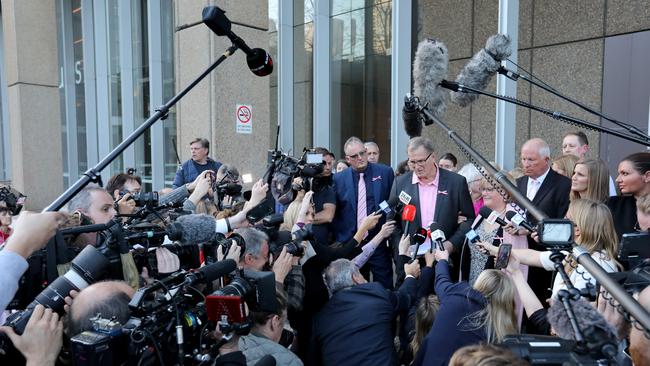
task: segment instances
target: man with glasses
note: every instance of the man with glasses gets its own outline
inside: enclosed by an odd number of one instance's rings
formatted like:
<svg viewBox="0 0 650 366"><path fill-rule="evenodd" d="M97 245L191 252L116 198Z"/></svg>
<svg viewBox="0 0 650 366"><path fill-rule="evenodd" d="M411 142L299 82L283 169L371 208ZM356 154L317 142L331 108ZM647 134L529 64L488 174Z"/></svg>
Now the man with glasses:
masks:
<svg viewBox="0 0 650 366"><path fill-rule="evenodd" d="M335 217L332 225L336 240L341 243L346 243L351 239L364 218L379 209L379 204L383 201L388 199L394 177L393 170L388 166L381 164L369 163L366 149L362 140L356 137L350 137L344 145L344 152L351 169L346 169L339 173L334 175L334 183L337 201ZM392 289L393 285L391 253L387 247L382 245L375 250L367 265L372 272L375 280L388 289ZM373 230L368 233L366 239L370 240L379 230L384 223L380 222Z"/></svg>
<svg viewBox="0 0 650 366"><path fill-rule="evenodd" d="M460 251L466 231L460 227L458 217L462 215L472 222L475 215L467 184L465 178L453 172L438 168L432 140L425 137L417 137L410 140L407 149L409 171L396 179L391 191L391 197L400 197L401 202L416 206L416 214L407 234L412 235L418 229L422 227L428 228L433 222L437 223L447 239L443 244L446 250L453 254L452 260L458 264L460 256ZM398 246L399 239L404 229L404 223L400 221L402 230L396 230L392 237L393 247L395 251ZM421 251L426 250L430 244L430 238L421 247ZM401 277L402 273L398 273L398 282ZM455 265L456 275L459 266Z"/></svg>

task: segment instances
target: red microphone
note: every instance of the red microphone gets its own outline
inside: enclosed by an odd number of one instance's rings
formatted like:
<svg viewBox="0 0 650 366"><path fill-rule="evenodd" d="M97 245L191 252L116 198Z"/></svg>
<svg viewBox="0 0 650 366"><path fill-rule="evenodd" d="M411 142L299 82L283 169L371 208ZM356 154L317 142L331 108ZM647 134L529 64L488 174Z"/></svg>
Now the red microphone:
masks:
<svg viewBox="0 0 650 366"><path fill-rule="evenodd" d="M404 207L404 208L402 212L402 221L405 221L404 232L404 234L409 234L410 225L413 221L415 217L416 212L416 208L413 204L409 204Z"/></svg>

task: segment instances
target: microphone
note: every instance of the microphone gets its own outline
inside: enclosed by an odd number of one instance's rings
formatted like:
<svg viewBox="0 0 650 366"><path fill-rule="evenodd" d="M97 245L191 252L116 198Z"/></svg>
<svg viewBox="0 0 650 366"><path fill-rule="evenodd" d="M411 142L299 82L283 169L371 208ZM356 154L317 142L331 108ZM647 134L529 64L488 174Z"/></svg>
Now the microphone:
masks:
<svg viewBox="0 0 650 366"><path fill-rule="evenodd" d="M531 232L536 231L534 227L529 223L519 214L515 212L511 211L507 212L506 213L506 217L515 227L516 228L522 227Z"/></svg>
<svg viewBox="0 0 650 366"><path fill-rule="evenodd" d="M617 334L613 327L608 323L595 307L582 298L576 300L569 300L579 327L583 334L586 345L589 350L596 350L603 356L609 358L617 354ZM547 313L547 318L549 323L560 338L571 340L576 340L574 331L571 322L562 302L559 300L553 301Z"/></svg>
<svg viewBox="0 0 650 366"><path fill-rule="evenodd" d="M406 221L406 223L404 226L404 233L407 234L409 233L409 229L411 228L411 224L415 218L415 210L416 210L414 205L406 205L402 211L402 221Z"/></svg>
<svg viewBox="0 0 650 366"><path fill-rule="evenodd" d="M446 237L444 233L441 229L439 224L434 222L430 225L429 229L432 242L434 242L435 240L436 245L439 250L445 250L443 243L446 239Z"/></svg>
<svg viewBox="0 0 650 366"><path fill-rule="evenodd" d="M482 90L486 88L491 78L498 70L502 61L511 55L510 39L507 35L499 34L489 37L484 48L474 55L462 70L456 79L457 83L467 87ZM475 93L470 93L451 91L451 101L461 107L465 107L478 99L479 95Z"/></svg>
<svg viewBox="0 0 650 366"><path fill-rule="evenodd" d="M247 62L249 68L256 76L266 76L272 73L273 69L273 62L271 57L265 50L258 48L251 49L248 45L231 30L231 22L225 15L225 11L216 6L208 6L203 9L202 13L203 23L219 36L227 36L232 42L236 46L246 54Z"/></svg>
<svg viewBox="0 0 650 366"><path fill-rule="evenodd" d="M167 229L170 240L179 240L185 243L196 244L211 241L216 233L216 220L211 216L204 214L191 214L181 216L173 223Z"/></svg>
<svg viewBox="0 0 650 366"><path fill-rule="evenodd" d="M374 212L373 215L379 214L383 213L387 215L394 214L400 204L399 197L396 196L391 198L387 201L386 200L382 201L379 205L379 209Z"/></svg>
<svg viewBox="0 0 650 366"><path fill-rule="evenodd" d="M200 282L208 283L218 279L236 270L237 268L237 263L232 259L228 259L210 264L200 268L198 271L189 273L185 276L184 283L186 285L191 285Z"/></svg>
<svg viewBox="0 0 650 366"><path fill-rule="evenodd" d="M481 241L480 237L472 227L466 222L462 222L459 227L459 230L463 231L467 230L465 234L465 236L470 244L476 244L476 243Z"/></svg>
<svg viewBox="0 0 650 366"><path fill-rule="evenodd" d="M486 206L483 206L479 211L479 215L489 222L489 223L494 224L495 222L501 226L506 226L507 222L503 220L503 219L499 217L498 213L492 210Z"/></svg>
<svg viewBox="0 0 650 366"><path fill-rule="evenodd" d="M439 85L447 75L448 59L449 58L446 46L440 41L433 39L425 39L418 44L413 65L413 77L414 83L413 90L413 94L421 100L423 106L426 106L433 115L439 118L443 116L445 109L445 105L447 96L446 91L439 87ZM402 115L403 116L405 132L412 138L421 135L422 127L422 118L419 111L413 103L411 95L407 95L405 99L405 104Z"/></svg>
<svg viewBox="0 0 650 366"><path fill-rule="evenodd" d="M416 246L414 251L412 255L412 261L416 259L417 255L420 245L424 243L430 234L426 228L420 228L416 230L416 231L412 236L413 242L414 242Z"/></svg>
<svg viewBox="0 0 650 366"><path fill-rule="evenodd" d="M402 116L404 124L404 128L407 135L411 138L421 136L422 128L422 121L419 110L416 105L411 95L407 94L405 97L403 110L402 112Z"/></svg>

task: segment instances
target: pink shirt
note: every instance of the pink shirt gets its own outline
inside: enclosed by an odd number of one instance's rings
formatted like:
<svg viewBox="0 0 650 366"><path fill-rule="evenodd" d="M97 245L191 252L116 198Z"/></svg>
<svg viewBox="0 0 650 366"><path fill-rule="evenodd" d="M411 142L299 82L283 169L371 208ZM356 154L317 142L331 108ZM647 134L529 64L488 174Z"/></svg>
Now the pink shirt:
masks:
<svg viewBox="0 0 650 366"><path fill-rule="evenodd" d="M427 227L434 221L435 210L437 199L439 180L439 167L436 171L435 179L429 183L422 183L414 172L411 184L418 184L419 200L420 204L419 206L421 223L423 227Z"/></svg>

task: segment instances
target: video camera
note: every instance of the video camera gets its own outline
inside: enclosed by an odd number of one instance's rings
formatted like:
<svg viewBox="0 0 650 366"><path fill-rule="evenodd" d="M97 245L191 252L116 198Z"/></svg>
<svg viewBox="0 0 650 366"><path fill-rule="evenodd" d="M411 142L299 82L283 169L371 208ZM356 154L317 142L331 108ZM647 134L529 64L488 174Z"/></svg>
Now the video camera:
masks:
<svg viewBox="0 0 650 366"><path fill-rule="evenodd" d="M323 172L324 168L323 155L315 152L315 149L304 149L303 153L299 159L281 153L277 151L273 151L272 160L276 166L272 167L274 172L271 184L271 190L275 199L284 204L291 202L293 198L292 190L303 190L307 191L312 190L314 177L315 179ZM293 181L295 177L303 177L302 183L298 186L294 186Z"/></svg>
<svg viewBox="0 0 650 366"><path fill-rule="evenodd" d="M157 207L159 204L159 193L155 191L151 192L139 192L131 194L130 199L134 201L137 207ZM120 194L120 199L130 191L125 190L121 190L119 194Z"/></svg>
<svg viewBox="0 0 650 366"><path fill-rule="evenodd" d="M93 329L71 337L72 353L76 364L110 365L117 364L198 364L213 360L223 342L218 343L210 334L218 325L222 334L248 334L252 325L243 303L252 311L277 312L277 302L275 296L275 279L273 273L239 270L230 277L230 283L212 294L204 297L193 285L199 282L208 282L223 276L235 268L235 261L229 260L202 267L214 267L201 275L201 271L193 273L181 271L147 287L139 289L129 304L131 316L123 325L113 319L103 318L100 314L92 319Z"/></svg>
<svg viewBox="0 0 650 366"><path fill-rule="evenodd" d="M23 194L7 186L2 186L0 189L0 201L4 202L7 208L10 212L13 217L19 214L23 207L24 202L26 198Z"/></svg>

